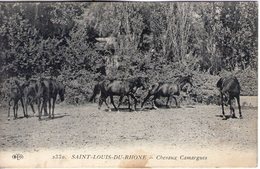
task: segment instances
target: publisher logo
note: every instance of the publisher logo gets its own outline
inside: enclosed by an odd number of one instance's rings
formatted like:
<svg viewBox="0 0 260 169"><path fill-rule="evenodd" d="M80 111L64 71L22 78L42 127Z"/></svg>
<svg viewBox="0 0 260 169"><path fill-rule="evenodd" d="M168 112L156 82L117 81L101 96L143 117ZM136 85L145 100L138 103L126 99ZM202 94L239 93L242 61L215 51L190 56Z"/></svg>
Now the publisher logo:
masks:
<svg viewBox="0 0 260 169"><path fill-rule="evenodd" d="M12 159L16 160L20 160L24 158L25 157L21 154L20 154L16 153L18 154L13 154L12 157Z"/></svg>

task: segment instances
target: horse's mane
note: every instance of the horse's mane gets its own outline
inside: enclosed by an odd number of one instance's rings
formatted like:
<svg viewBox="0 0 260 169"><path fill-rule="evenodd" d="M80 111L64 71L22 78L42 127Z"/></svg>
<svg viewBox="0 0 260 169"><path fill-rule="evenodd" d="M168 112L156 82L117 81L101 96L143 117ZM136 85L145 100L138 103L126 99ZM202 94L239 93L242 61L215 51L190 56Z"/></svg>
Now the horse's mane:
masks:
<svg viewBox="0 0 260 169"><path fill-rule="evenodd" d="M131 83L141 83L139 82L144 83L142 82L146 83L147 83L148 79L148 77L136 76L137 77L133 77L126 79L125 80Z"/></svg>
<svg viewBox="0 0 260 169"><path fill-rule="evenodd" d="M218 89L219 87L221 89L222 88L223 78L220 78L217 83L216 85Z"/></svg>

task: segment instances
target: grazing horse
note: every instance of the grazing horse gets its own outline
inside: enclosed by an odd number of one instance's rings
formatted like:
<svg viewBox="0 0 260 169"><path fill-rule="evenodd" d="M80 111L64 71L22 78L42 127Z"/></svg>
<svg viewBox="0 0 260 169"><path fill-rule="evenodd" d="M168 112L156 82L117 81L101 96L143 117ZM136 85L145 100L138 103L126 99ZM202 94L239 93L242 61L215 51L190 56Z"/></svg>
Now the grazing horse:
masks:
<svg viewBox="0 0 260 169"><path fill-rule="evenodd" d="M15 81L16 86L13 86L11 89L9 104L8 115L8 120L10 120L10 112L11 104L12 100L14 102L13 106L14 118L15 119L17 118L18 106L20 100L23 109L24 117L28 117L28 116L25 111L24 109L23 98L23 93L24 85L21 86L18 81Z"/></svg>
<svg viewBox="0 0 260 169"><path fill-rule="evenodd" d="M136 110L137 100L134 95L136 92L138 88L142 87L142 89L145 89L145 86L148 80L146 77L134 77L136 78L132 78L123 80L104 80L95 85L93 94L90 99L91 102L95 97L97 94L101 93L99 100L99 108L97 109L100 109L104 101L110 111L110 108L107 103L106 101L107 97L110 97L111 101L112 104L116 111L119 107L122 103L122 100L124 96L127 96L128 98L128 106L129 110L131 110L130 101L130 95L135 102L135 105L134 110ZM118 108L116 107L114 103L113 96L120 96Z"/></svg>
<svg viewBox="0 0 260 169"><path fill-rule="evenodd" d="M152 96L153 96L152 100L152 104L153 108L157 109L157 107L155 105L156 99L162 96L163 97L167 97L166 107L170 107L168 105L170 99L172 98L175 100L177 108L178 107L179 107L176 97L174 97L174 95L179 96L181 90L184 90L184 86L187 84L190 84L192 88L192 86L193 86L191 81L192 77L193 76L189 75L187 76L181 77L177 79L174 83L170 82L161 82L153 84L149 90L148 94L145 98L141 106L142 109L143 107L143 106L148 99ZM185 89L186 91L186 88Z"/></svg>
<svg viewBox="0 0 260 169"><path fill-rule="evenodd" d="M223 120L225 120L228 118L225 116L224 107L224 102L226 101L230 106L230 112L231 118L236 118L235 113L235 111L232 105L232 101L235 97L236 98L238 105L239 112L240 116L241 119L242 117L240 102L240 86L239 82L237 78L233 76L229 76L227 77L223 77L219 79L216 85L220 92L221 98L222 112L223 116Z"/></svg>
<svg viewBox="0 0 260 169"><path fill-rule="evenodd" d="M36 96L38 100L38 106L39 116L39 120L41 119L42 109L45 107L47 107L47 102L49 105L49 118L54 118L54 112L55 104L57 97L58 94L62 102L63 100L64 102L65 87L62 83L55 80L51 78L52 79L45 79L41 78L38 83L39 88L38 89L37 96ZM42 101L42 105L41 103Z"/></svg>

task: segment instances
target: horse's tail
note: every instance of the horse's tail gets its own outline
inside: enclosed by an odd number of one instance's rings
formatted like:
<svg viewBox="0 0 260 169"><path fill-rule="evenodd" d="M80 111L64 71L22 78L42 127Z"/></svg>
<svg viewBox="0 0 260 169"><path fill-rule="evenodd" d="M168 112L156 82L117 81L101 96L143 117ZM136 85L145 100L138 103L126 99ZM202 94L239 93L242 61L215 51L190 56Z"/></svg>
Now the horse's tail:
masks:
<svg viewBox="0 0 260 169"><path fill-rule="evenodd" d="M221 88L222 87L223 79L224 78L220 78L217 83L216 86L217 88Z"/></svg>
<svg viewBox="0 0 260 169"><path fill-rule="evenodd" d="M92 102L96 96L96 95L100 93L101 89L100 88L100 84L99 83L95 85L94 88L93 93L89 101L90 102Z"/></svg>

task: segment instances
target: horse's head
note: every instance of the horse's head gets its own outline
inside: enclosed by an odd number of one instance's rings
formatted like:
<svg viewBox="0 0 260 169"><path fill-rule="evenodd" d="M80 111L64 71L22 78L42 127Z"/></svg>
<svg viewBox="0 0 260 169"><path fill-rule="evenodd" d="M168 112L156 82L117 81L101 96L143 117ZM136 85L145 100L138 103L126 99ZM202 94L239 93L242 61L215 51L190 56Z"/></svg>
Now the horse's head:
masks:
<svg viewBox="0 0 260 169"><path fill-rule="evenodd" d="M190 83L186 83L182 88L181 90L187 94L191 94L192 92L192 85Z"/></svg>
<svg viewBox="0 0 260 169"><path fill-rule="evenodd" d="M136 82L136 87L139 87L137 88L142 87L142 90L144 90L148 87L147 86L149 79L148 77L143 77L139 76L141 77L137 77Z"/></svg>
<svg viewBox="0 0 260 169"><path fill-rule="evenodd" d="M191 86L192 88L193 86L193 78L192 80L193 75L188 75L187 78L187 84L188 82Z"/></svg>
<svg viewBox="0 0 260 169"><path fill-rule="evenodd" d="M192 75L187 75L189 76L184 76L179 78L178 80L177 78L177 82L179 85L181 90L184 90L185 88L189 91L186 92L191 92L193 86ZM187 84L191 85L189 86L191 87L187 87Z"/></svg>

